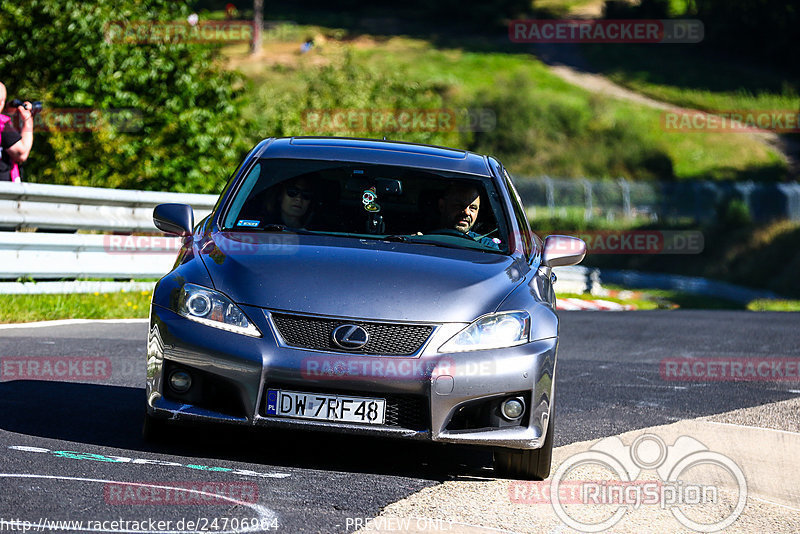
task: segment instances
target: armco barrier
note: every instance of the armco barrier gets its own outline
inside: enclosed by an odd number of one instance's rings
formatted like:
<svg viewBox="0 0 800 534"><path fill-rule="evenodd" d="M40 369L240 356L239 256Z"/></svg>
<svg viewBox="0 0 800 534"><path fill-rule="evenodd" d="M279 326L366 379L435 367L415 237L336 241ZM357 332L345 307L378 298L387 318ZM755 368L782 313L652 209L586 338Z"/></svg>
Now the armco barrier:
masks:
<svg viewBox="0 0 800 534"><path fill-rule="evenodd" d="M180 239L162 236L130 242L117 234L55 233L45 231L73 231L156 232L152 219L152 208L161 203L186 203L194 208L196 221L206 216L217 201L216 195L205 195L22 183L0 182L0 227L9 230L37 228L37 232L0 231L0 280L0 293L45 293L119 290L113 282L72 282L18 283L14 279L54 280L62 278L159 278L171 269ZM704 279L623 271L600 270L574 266L553 269L557 277L556 290L561 293L599 293L601 282L621 284L625 286L678 289L691 293L717 296L742 302L757 298L777 298L775 294ZM800 215L800 193L797 184L780 184L774 188L782 211ZM749 188L739 189L743 195L756 193L752 198L760 199L756 192Z"/></svg>
<svg viewBox="0 0 800 534"><path fill-rule="evenodd" d="M157 235L138 239L117 235L84 232L158 232L152 221L153 208L160 203L184 203L194 207L196 222L209 214L217 199L217 195L205 195L22 183L0 182L0 228L7 231L0 231L0 278L7 281L0 283L0 292L19 293L54 292L70 292L84 289L86 282L53 284L21 284L11 281L16 279L53 280L64 278L160 278L172 267L180 242L180 238ZM14 231L35 229L39 231Z"/></svg>
<svg viewBox="0 0 800 534"><path fill-rule="evenodd" d="M599 271L599 278L602 283L622 285L629 288L644 288L677 290L692 294L709 296L721 298L740 303L747 303L752 300L761 298L772 299L781 298L776 294L769 291L752 289L728 283L711 280L705 278L642 272L627 270L605 270Z"/></svg>
<svg viewBox="0 0 800 534"><path fill-rule="evenodd" d="M60 234L32 232L0 232L0 279L32 278L36 280L70 278L159 278L169 271L175 261L180 238L174 237L158 237L158 241L153 241L151 253L145 246L125 248L123 243L118 245L115 240L122 240L125 236L87 234Z"/></svg>
<svg viewBox="0 0 800 534"><path fill-rule="evenodd" d="M183 203L191 205L195 211L195 220L199 220L209 214L217 199L217 195L209 195L143 191L27 183L0 182L0 229L15 230L34 227L41 231L54 230L82 230L136 232L157 231L152 222L152 209L160 203Z"/></svg>

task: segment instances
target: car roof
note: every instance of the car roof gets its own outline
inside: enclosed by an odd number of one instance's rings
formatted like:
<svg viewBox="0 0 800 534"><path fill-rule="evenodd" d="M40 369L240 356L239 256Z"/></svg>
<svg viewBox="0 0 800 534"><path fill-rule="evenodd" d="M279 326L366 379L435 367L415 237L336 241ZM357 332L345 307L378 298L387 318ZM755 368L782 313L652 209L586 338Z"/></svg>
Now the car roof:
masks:
<svg viewBox="0 0 800 534"><path fill-rule="evenodd" d="M289 137L267 139L262 142L262 147L256 155L263 158L315 159L405 166L465 173L483 176L493 176L486 157L472 152L437 146L397 141L338 137Z"/></svg>

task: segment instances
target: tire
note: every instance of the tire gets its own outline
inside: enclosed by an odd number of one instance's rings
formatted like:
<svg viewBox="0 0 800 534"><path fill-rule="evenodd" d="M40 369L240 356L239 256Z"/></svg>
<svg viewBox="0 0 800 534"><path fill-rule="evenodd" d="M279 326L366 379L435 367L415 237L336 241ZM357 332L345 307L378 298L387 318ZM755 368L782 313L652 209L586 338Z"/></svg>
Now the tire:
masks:
<svg viewBox="0 0 800 534"><path fill-rule="evenodd" d="M166 421L155 417L146 412L144 418L144 422L142 428L142 437L146 442L155 443L166 443L169 439L171 429Z"/></svg>
<svg viewBox="0 0 800 534"><path fill-rule="evenodd" d="M548 423L548 427L543 446L538 449L526 450L503 448L495 448L494 453L494 466L495 472L504 477L509 478L529 480L545 480L550 474L553 447L554 423L553 411L551 406L551 417Z"/></svg>

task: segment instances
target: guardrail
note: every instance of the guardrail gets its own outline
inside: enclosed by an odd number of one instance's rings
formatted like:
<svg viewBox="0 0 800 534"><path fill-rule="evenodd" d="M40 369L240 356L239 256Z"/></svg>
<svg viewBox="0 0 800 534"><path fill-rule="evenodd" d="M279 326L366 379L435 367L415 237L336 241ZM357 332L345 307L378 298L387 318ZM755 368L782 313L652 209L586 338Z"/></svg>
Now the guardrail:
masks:
<svg viewBox="0 0 800 534"><path fill-rule="evenodd" d="M670 289L696 295L702 295L721 298L742 304L746 304L755 299L776 299L781 297L775 293L770 291L747 288L733 284L702 278L667 274L649 273L627 270L604 270L597 272L599 282L622 285L631 288Z"/></svg>
<svg viewBox="0 0 800 534"><path fill-rule="evenodd" d="M172 268L181 238L162 236L152 223L152 210L157 204L174 202L192 205L197 221L209 214L217 199L216 195L191 194L21 183L0 182L0 227L10 230L36 229L41 231L0 231L0 280L0 293L45 293L117 291L122 287L138 289L149 283L122 286L117 282L50 282L24 283L7 281L16 279L53 280L65 278L159 278ZM602 294L601 281L635 287L662 287L744 301L759 297L774 298L772 293L696 278L628 272L606 271L579 266L553 269L557 277L556 288L558 292ZM152 232L152 236L119 235L118 232ZM73 233L86 230L112 232L118 234Z"/></svg>
<svg viewBox="0 0 800 534"><path fill-rule="evenodd" d="M554 268L553 271L556 275L556 282L554 287L557 294L568 293L577 293L602 294L602 289L598 269L590 268L578 265L579 266L559 267Z"/></svg>
<svg viewBox="0 0 800 534"><path fill-rule="evenodd" d="M132 241L137 236L80 234L60 234L32 232L1 232L0 239L0 278L12 279L29 277L38 280L68 278L159 278L171 269L180 245L180 238L158 236L144 240Z"/></svg>
<svg viewBox="0 0 800 534"><path fill-rule="evenodd" d="M0 231L0 279L10 280L19 279L51 280L65 278L159 278L172 268L181 238L161 236L152 221L153 208L160 203L184 203L192 205L197 221L209 214L217 199L216 195L191 194L21 183L0 182L0 228L12 231ZM72 292L71 285L82 291L89 287L95 289L110 285L99 281L89 285L85 283L31 283L1 282L0 293ZM151 236L130 236L134 232L155 234ZM116 233L78 233L87 231Z"/></svg>
<svg viewBox="0 0 800 534"><path fill-rule="evenodd" d="M195 221L205 217L212 209L217 199L216 195L157 192L101 188L24 183L0 182L0 227L13 230L36 228L40 230L83 230L133 232L157 232L152 220L152 209L160 203L183 203L191 205L195 211Z"/></svg>

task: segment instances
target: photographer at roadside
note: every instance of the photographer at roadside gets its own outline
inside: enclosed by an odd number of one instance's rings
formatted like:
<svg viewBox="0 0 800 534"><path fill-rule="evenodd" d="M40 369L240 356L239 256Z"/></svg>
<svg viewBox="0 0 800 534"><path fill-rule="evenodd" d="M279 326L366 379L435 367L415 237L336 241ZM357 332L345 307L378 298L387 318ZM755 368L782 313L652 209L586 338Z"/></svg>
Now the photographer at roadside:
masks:
<svg viewBox="0 0 800 534"><path fill-rule="evenodd" d="M20 164L26 161L31 150L33 142L33 127L32 104L26 101L14 111L20 115L21 132L14 128L11 117L1 113L5 110L7 93L5 86L0 81L0 181L21 181Z"/></svg>

